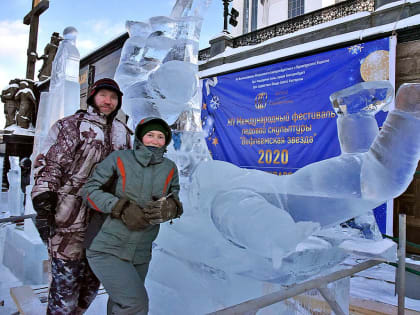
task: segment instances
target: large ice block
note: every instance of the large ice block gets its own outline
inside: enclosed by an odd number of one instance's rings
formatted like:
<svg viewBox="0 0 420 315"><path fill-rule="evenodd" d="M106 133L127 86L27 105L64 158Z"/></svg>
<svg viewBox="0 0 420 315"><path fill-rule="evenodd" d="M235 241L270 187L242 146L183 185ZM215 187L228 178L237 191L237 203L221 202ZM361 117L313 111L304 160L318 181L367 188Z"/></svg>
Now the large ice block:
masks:
<svg viewBox="0 0 420 315"><path fill-rule="evenodd" d="M31 158L33 160L40 153L49 146L47 135L50 128L56 121L66 116L74 114L80 107L80 94L79 73L80 55L76 46L76 42L78 31L73 27L69 26L64 29L63 34L63 39L60 43L52 65L49 92L45 92L41 93L36 126L33 152Z"/></svg>
<svg viewBox="0 0 420 315"><path fill-rule="evenodd" d="M25 232L16 228L15 225L9 225L7 228L4 244L4 251L2 263L21 281L25 284L46 284L48 281L48 273L44 266L45 266L44 261L48 260L48 256L46 247L39 238L32 238Z"/></svg>
<svg viewBox="0 0 420 315"><path fill-rule="evenodd" d="M19 164L19 157L15 156L9 156L10 164L10 169L7 175L8 180L9 184L8 197L8 209L11 216L19 216L23 214L23 203L24 195L21 188L21 170Z"/></svg>

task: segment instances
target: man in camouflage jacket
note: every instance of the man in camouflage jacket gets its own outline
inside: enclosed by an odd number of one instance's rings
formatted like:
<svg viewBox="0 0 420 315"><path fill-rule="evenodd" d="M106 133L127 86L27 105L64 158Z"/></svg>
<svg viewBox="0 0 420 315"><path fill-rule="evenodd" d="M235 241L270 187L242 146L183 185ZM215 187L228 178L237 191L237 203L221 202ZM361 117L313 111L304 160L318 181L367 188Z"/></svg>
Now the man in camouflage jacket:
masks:
<svg viewBox="0 0 420 315"><path fill-rule="evenodd" d="M47 314L82 314L88 307L96 295L100 283L88 266L83 247L84 238L88 221L88 210L82 199L80 192L82 186L87 180L96 164L100 162L113 151L131 148L130 137L132 133L126 125L115 117L121 105L122 95L117 83L111 79L101 79L94 83L87 101L88 107L87 111L79 111L73 115L58 120L50 129L47 141L52 144L38 155L34 162L34 175L35 183L31 194L34 207L37 213L36 225L43 241L47 243L51 262L51 270L52 276L49 293Z"/></svg>

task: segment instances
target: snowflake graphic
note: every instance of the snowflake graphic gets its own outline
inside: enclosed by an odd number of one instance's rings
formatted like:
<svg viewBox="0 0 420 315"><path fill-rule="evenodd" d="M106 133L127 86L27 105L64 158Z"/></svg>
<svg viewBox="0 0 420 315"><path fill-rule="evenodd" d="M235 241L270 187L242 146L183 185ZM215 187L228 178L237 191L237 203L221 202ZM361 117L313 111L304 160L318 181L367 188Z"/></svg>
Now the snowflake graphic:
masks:
<svg viewBox="0 0 420 315"><path fill-rule="evenodd" d="M356 44L358 45L354 45L350 47L348 47L349 54L350 52L352 55L356 55L361 52L363 48L364 48L362 44Z"/></svg>
<svg viewBox="0 0 420 315"><path fill-rule="evenodd" d="M210 105L211 109L216 110L218 109L220 105L220 101L218 96L213 96L210 102Z"/></svg>

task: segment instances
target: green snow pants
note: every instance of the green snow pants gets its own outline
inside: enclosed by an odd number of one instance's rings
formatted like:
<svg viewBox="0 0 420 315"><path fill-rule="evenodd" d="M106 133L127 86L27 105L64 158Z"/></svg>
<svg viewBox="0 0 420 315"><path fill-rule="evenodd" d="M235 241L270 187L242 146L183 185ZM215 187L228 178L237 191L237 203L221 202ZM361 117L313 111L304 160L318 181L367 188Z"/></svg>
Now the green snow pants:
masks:
<svg viewBox="0 0 420 315"><path fill-rule="evenodd" d="M148 312L148 298L144 283L148 269L149 263L136 265L130 262L122 260L116 256L106 253L94 251L87 249L86 254L91 269L103 285L109 296L107 307L107 315L146 315Z"/></svg>

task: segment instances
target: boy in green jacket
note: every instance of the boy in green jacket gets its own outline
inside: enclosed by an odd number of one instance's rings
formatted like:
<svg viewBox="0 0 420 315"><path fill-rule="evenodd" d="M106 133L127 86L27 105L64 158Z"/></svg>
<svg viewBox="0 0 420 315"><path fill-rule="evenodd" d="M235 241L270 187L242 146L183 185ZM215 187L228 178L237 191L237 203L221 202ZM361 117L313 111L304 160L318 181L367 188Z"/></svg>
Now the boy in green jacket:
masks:
<svg viewBox="0 0 420 315"><path fill-rule="evenodd" d="M162 156L171 140L171 130L165 121L159 118L151 117L142 120L136 128L135 134L134 149L117 151L113 152L103 161L97 165L92 175L83 188L83 195L88 204L94 211L87 232L85 244L87 249L86 254L90 267L101 282L109 295L108 308L108 314L148 314L148 298L144 283L151 257L152 245L159 231L159 224L181 216L183 209L178 195L180 187L179 183L178 170L174 162Z"/></svg>

